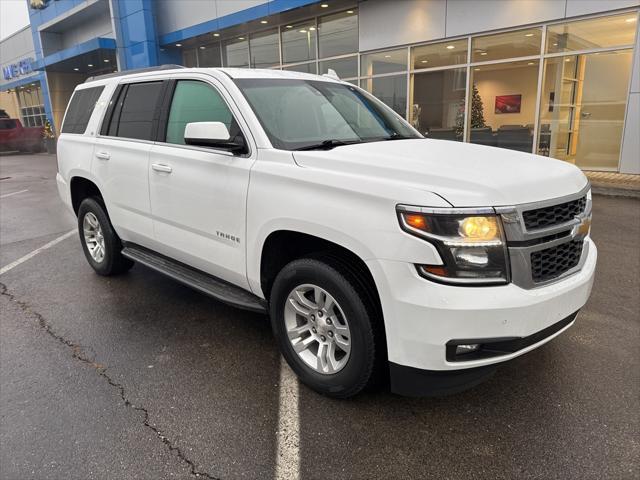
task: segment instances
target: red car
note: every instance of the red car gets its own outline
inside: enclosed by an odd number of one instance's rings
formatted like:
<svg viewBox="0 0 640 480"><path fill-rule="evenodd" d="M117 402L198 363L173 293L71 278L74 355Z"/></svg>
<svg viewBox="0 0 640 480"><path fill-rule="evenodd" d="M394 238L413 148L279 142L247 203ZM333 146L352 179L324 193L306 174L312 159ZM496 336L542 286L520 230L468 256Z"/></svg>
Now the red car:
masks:
<svg viewBox="0 0 640 480"><path fill-rule="evenodd" d="M43 127L32 127L24 128L19 119L4 118L0 118L0 151L42 152L44 148L43 135Z"/></svg>

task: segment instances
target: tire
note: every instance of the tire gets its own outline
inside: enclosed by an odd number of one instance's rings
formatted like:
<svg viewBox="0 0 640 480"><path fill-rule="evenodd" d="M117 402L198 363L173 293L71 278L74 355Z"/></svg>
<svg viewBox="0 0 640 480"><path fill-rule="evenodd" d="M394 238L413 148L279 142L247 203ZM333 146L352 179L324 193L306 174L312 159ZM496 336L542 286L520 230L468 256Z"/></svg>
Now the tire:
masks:
<svg viewBox="0 0 640 480"><path fill-rule="evenodd" d="M303 383L319 393L336 398L348 398L354 396L373 383L377 375L377 363L375 358L379 356L374 328L375 309L350 273L329 258L303 258L287 264L276 276L270 295L270 314L273 332L284 358ZM290 340L288 332L294 329L302 331L299 337ZM334 343L334 361L326 357L326 353L331 351L330 343ZM324 300L317 301L317 289L324 292ZM342 349L348 339L348 354ZM298 294L302 294L306 297L300 302ZM321 344L327 344L326 350L321 350ZM303 349L303 354L297 353L296 348ZM324 363L317 359L325 355ZM327 309L321 314L326 305L333 305ZM333 318L331 325L327 325L329 318ZM338 332L349 332L346 336ZM305 340L309 346L304 348ZM307 307L312 304L318 307Z"/></svg>
<svg viewBox="0 0 640 480"><path fill-rule="evenodd" d="M121 241L115 232L107 215L106 210L100 198L92 197L82 200L78 212L78 226L80 238L86 259L97 274L105 276L117 275L128 271L135 263L121 255L122 245ZM86 236L84 226L88 227ZM100 245L96 252L96 245ZM89 241L90 237L94 241Z"/></svg>

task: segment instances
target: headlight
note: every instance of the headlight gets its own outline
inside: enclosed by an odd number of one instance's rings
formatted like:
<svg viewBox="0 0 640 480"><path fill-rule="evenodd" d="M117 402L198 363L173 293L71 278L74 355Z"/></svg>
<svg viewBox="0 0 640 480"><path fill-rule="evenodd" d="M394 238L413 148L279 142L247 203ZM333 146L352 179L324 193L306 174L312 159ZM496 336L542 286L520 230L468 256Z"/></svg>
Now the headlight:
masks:
<svg viewBox="0 0 640 480"><path fill-rule="evenodd" d="M503 284L509 282L509 273L506 244L501 220L492 209L433 209L405 206L398 206L398 212L401 228L410 234L421 237L430 242L436 247L443 261L443 265L417 265L420 274L432 280L453 284Z"/></svg>

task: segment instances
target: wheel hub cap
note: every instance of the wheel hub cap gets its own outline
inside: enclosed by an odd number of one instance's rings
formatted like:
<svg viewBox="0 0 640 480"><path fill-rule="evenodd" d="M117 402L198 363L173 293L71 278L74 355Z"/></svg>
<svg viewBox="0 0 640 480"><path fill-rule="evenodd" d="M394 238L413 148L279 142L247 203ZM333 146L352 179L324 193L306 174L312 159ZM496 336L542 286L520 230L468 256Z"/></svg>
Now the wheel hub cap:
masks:
<svg viewBox="0 0 640 480"><path fill-rule="evenodd" d="M97 218L91 211L85 214L83 221L83 229L84 241L91 256L98 264L104 260L105 252L105 247L104 238L100 223Z"/></svg>
<svg viewBox="0 0 640 480"><path fill-rule="evenodd" d="M293 289L287 298L284 313L285 325L288 337L294 350L303 361L316 372L324 374L334 374L344 368L350 356L351 336L348 322L341 307L327 291L320 287L310 284L304 284Z"/></svg>

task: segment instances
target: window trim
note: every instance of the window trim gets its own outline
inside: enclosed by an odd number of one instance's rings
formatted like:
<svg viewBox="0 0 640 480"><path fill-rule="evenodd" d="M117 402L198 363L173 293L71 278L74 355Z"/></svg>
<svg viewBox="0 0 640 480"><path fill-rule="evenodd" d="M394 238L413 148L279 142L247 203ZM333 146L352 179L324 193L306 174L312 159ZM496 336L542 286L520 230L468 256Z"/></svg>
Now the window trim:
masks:
<svg viewBox="0 0 640 480"><path fill-rule="evenodd" d="M85 135L92 118L95 113L97 103L100 99L104 93L105 85L97 85L83 89L75 89L66 107L62 122L60 126L60 134L71 135ZM99 89L100 91L93 108L90 114L86 124L82 132L64 132L63 130L65 126L70 107L73 100L79 92L91 90L93 89Z"/></svg>

